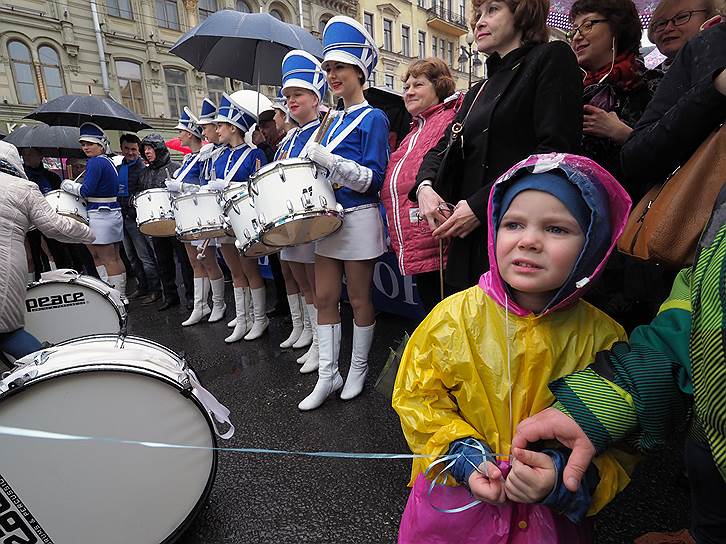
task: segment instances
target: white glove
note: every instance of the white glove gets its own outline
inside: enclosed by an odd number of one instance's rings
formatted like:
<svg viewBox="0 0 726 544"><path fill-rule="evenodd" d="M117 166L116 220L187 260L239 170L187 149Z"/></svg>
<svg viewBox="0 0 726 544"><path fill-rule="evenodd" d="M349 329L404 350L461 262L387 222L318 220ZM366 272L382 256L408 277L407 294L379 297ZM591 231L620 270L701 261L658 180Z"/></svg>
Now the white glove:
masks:
<svg viewBox="0 0 726 544"><path fill-rule="evenodd" d="M66 192L77 196L81 196L80 192L82 184L73 181L69 179L65 179L61 184L61 189Z"/></svg>
<svg viewBox="0 0 726 544"><path fill-rule="evenodd" d="M175 179L169 179L165 180L166 188L173 192L181 193L196 192L199 190L199 186L195 184L189 183L184 183Z"/></svg>
<svg viewBox="0 0 726 544"><path fill-rule="evenodd" d="M352 160L344 158L330 152L320 144L312 143L308 148L308 158L327 169L329 172L328 178L332 184L336 183L349 188L357 192L363 193L367 191L372 182L373 172L368 168L360 165L356 162Z"/></svg>
<svg viewBox="0 0 726 544"><path fill-rule="evenodd" d="M227 182L223 179L211 179L205 187L207 190L216 191L221 191L227 188Z"/></svg>

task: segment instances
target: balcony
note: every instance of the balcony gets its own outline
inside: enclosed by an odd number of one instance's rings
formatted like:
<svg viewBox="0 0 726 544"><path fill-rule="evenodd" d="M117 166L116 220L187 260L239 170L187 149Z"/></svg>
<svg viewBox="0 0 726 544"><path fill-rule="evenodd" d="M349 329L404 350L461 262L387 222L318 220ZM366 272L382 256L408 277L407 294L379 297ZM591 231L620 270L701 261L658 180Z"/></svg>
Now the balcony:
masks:
<svg viewBox="0 0 726 544"><path fill-rule="evenodd" d="M461 14L445 9L441 3L434 2L432 6L426 10L428 15L427 22L428 26L435 30L445 33L449 35L462 36L468 32L468 21Z"/></svg>

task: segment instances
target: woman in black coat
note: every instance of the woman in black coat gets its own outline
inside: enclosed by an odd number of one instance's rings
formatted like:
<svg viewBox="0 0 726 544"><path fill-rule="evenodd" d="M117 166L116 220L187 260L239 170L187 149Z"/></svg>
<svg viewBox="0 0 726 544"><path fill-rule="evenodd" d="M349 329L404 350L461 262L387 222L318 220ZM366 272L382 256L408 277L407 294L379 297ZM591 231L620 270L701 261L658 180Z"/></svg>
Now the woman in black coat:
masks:
<svg viewBox="0 0 726 544"><path fill-rule="evenodd" d="M559 152L575 153L579 150L582 133L582 75L572 51L564 42L549 42L546 21L549 5L548 0L474 0L474 29L478 50L489 55L487 63L489 79L478 83L468 92L454 121L437 145L425 156L409 198L419 203L420 215L426 218L435 238L451 240L445 280L451 292L473 286L488 266L486 217L489 191L494 181L512 165L534 153ZM444 201L457 205L448 219Z"/></svg>

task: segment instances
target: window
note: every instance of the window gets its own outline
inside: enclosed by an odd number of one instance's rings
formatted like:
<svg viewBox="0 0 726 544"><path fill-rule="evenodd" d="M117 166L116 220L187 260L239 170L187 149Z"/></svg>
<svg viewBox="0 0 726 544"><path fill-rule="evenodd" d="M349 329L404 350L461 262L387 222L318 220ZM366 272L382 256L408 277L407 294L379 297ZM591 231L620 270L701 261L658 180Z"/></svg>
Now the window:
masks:
<svg viewBox="0 0 726 544"><path fill-rule="evenodd" d="M408 26L402 25L401 30L401 43L402 45L401 52L403 56L410 57L410 29Z"/></svg>
<svg viewBox="0 0 726 544"><path fill-rule="evenodd" d="M448 42L448 65L452 67L453 67L453 54L454 46L453 42Z"/></svg>
<svg viewBox="0 0 726 544"><path fill-rule="evenodd" d="M424 8L425 8L425 0L418 0L418 6Z"/></svg>
<svg viewBox="0 0 726 544"><path fill-rule="evenodd" d="M327 23L332 17L332 15L328 14L324 14L326 15L321 16L318 27L319 32L322 36L322 34Z"/></svg>
<svg viewBox="0 0 726 544"><path fill-rule="evenodd" d="M385 86L390 89L393 90L395 89L394 82L394 76L390 74L385 74L384 78L385 80Z"/></svg>
<svg viewBox="0 0 726 544"><path fill-rule="evenodd" d="M132 19L133 17L130 0L107 0L107 11L109 15L128 19Z"/></svg>
<svg viewBox="0 0 726 544"><path fill-rule="evenodd" d="M236 10L243 13L252 13L252 11L247 3L243 0L237 0L236 5Z"/></svg>
<svg viewBox="0 0 726 544"><path fill-rule="evenodd" d="M460 0L459 5L459 14L462 21L467 21L466 14L465 0Z"/></svg>
<svg viewBox="0 0 726 544"><path fill-rule="evenodd" d="M279 20L285 22L285 18L281 11L278 9L271 9L269 12L270 15Z"/></svg>
<svg viewBox="0 0 726 544"><path fill-rule="evenodd" d="M12 68L18 100L20 104L39 104L39 99L34 70L30 49L24 43L17 41L10 41L8 44L8 50Z"/></svg>
<svg viewBox="0 0 726 544"><path fill-rule="evenodd" d="M392 21L387 19L383 20L384 43L383 48L388 51L393 51Z"/></svg>
<svg viewBox="0 0 726 544"><path fill-rule="evenodd" d="M364 12L364 26L366 30L375 41L374 27L374 23L373 16L371 13Z"/></svg>
<svg viewBox="0 0 726 544"><path fill-rule="evenodd" d="M205 20L208 16L217 11L217 0L198 0L198 8L199 22Z"/></svg>
<svg viewBox="0 0 726 544"><path fill-rule="evenodd" d="M446 41L442 38L439 43L440 43L440 53L442 60L446 60Z"/></svg>
<svg viewBox="0 0 726 544"><path fill-rule="evenodd" d="M140 64L134 62L117 60L115 63L121 94L122 104L131 110L139 114L144 115L147 113L143 96L143 90Z"/></svg>
<svg viewBox="0 0 726 544"><path fill-rule="evenodd" d="M437 57L438 55L438 45L437 47L438 42L436 37L432 37L432 57Z"/></svg>
<svg viewBox="0 0 726 544"><path fill-rule="evenodd" d="M184 106L188 104L188 100L186 84L186 76L184 71L178 69L168 68L164 68L164 73L166 82L169 105L169 113L171 118L176 118L180 116Z"/></svg>
<svg viewBox="0 0 726 544"><path fill-rule="evenodd" d="M180 29L177 10L177 2L174 0L155 0L156 4L156 16L160 27L176 30Z"/></svg>
<svg viewBox="0 0 726 544"><path fill-rule="evenodd" d="M426 58L426 33L423 31L418 31L418 55L420 59Z"/></svg>
<svg viewBox="0 0 726 544"><path fill-rule="evenodd" d="M218 76L206 74L207 92L210 99L217 104L221 103L222 94L226 92L226 88L224 78Z"/></svg>
<svg viewBox="0 0 726 544"><path fill-rule="evenodd" d="M49 46L46 45L39 47L38 52L41 69L41 76L43 81L46 97L49 101L65 94L64 84L60 67L60 60L57 51Z"/></svg>
<svg viewBox="0 0 726 544"><path fill-rule="evenodd" d="M371 86L372 87L376 85L376 72L374 71L372 71L367 81L370 87Z"/></svg>

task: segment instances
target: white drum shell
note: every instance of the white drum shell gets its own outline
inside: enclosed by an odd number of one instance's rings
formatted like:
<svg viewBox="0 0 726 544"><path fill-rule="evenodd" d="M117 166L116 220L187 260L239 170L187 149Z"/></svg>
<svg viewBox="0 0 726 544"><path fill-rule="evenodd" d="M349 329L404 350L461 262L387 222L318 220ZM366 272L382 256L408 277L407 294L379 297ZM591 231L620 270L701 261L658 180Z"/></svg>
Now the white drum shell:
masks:
<svg viewBox="0 0 726 544"><path fill-rule="evenodd" d="M337 205L334 192L327 178L327 171L308 159L293 158L278 161L264 167L254 174L250 181L255 206L262 229L262 239L266 244L281 247L301 244L318 240L338 230L342 224L342 208Z"/></svg>
<svg viewBox="0 0 726 544"><path fill-rule="evenodd" d="M230 197L225 204L225 213L228 225L237 240L235 244L240 251L247 257L255 257L267 255L277 252L279 248L268 247L260 241L260 227L253 201L244 187L240 187L234 195L228 193Z"/></svg>
<svg viewBox="0 0 726 544"><path fill-rule="evenodd" d="M118 291L99 279L89 276L73 274L64 276L59 273L56 278L32 283L26 292L25 307L25 329L42 342L54 343L92 334L112 333L116 334L125 329L127 321L127 313Z"/></svg>
<svg viewBox="0 0 726 544"><path fill-rule="evenodd" d="M176 225L176 234L181 240L188 241L225 236L225 223L220 192L202 190L194 193L186 193L175 198L173 202Z"/></svg>
<svg viewBox="0 0 726 544"><path fill-rule="evenodd" d="M144 234L152 236L174 236L176 225L174 214L173 201L173 193L164 188L153 188L137 194L133 200L133 204L136 209L137 218L136 219L139 230Z"/></svg>
<svg viewBox="0 0 726 544"><path fill-rule="evenodd" d="M151 448L106 441L64 441L3 437L4 458L0 473L54 543L95 544L157 544L171 541L193 518L209 494L216 470L216 452L209 450ZM34 354L18 361L19 366L0 382L0 425L73 435L188 445L209 448L216 446L212 421L189 385L189 371L183 360L162 346L139 338L126 338L122 345L116 336L100 336L81 339Z"/></svg>
<svg viewBox="0 0 726 544"><path fill-rule="evenodd" d="M69 193L62 190L54 190L45 194L46 199L54 210L58 214L70 217L87 225L89 224L86 202L83 198Z"/></svg>

